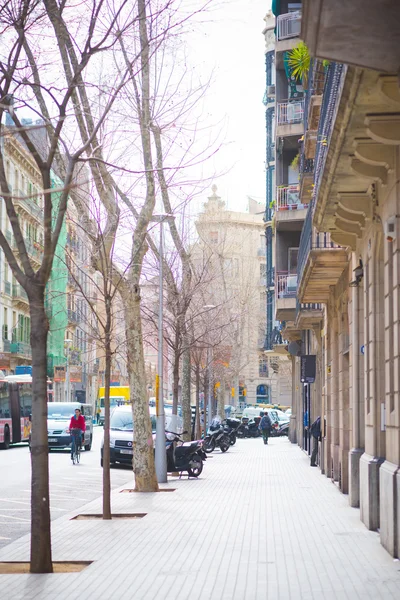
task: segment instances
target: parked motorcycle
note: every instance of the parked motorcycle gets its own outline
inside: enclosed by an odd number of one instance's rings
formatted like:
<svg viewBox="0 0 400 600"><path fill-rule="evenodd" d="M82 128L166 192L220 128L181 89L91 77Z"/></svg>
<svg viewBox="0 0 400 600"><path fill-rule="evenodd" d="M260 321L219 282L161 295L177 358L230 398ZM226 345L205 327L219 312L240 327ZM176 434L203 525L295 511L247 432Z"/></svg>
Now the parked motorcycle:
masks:
<svg viewBox="0 0 400 600"><path fill-rule="evenodd" d="M207 457L203 449L203 441L199 440L190 442L184 442L181 436L174 432L166 431L167 437L166 443L167 463L167 472L181 472L186 471L190 477L199 477L203 469L203 462Z"/></svg>
<svg viewBox="0 0 400 600"><path fill-rule="evenodd" d="M229 448L231 444L231 440L222 423L218 418L214 418L212 422L208 431L204 439L203 448L206 453L210 453L214 451L216 447L219 447L222 452L226 452Z"/></svg>
<svg viewBox="0 0 400 600"><path fill-rule="evenodd" d="M228 418L224 421L223 422L225 431L229 436L230 440L230 444L233 445L236 443L237 433L237 431L241 424L241 421L238 419L232 418Z"/></svg>
<svg viewBox="0 0 400 600"><path fill-rule="evenodd" d="M238 428L236 432L237 437L244 438L253 438L260 437L261 433L258 427L260 422L260 417L255 417L254 419L242 418L242 423Z"/></svg>

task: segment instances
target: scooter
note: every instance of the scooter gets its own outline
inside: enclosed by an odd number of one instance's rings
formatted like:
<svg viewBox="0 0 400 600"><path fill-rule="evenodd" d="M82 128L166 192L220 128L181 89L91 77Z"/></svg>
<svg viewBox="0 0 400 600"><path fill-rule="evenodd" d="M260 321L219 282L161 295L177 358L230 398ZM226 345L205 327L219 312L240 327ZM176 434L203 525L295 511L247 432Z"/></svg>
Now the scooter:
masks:
<svg viewBox="0 0 400 600"><path fill-rule="evenodd" d="M199 477L203 469L203 462L207 457L202 447L204 442L200 440L189 442L184 442L180 434L173 432L166 431L167 472L181 472L186 471L189 477Z"/></svg>
<svg viewBox="0 0 400 600"><path fill-rule="evenodd" d="M214 418L207 433L204 439L203 448L206 453L210 453L214 451L217 446L220 448L223 453L227 451L231 445L231 441L229 435L225 431L225 429L220 420Z"/></svg>
<svg viewBox="0 0 400 600"><path fill-rule="evenodd" d="M239 419L229 418L228 418L224 421L223 422L225 431L229 436L230 440L230 444L233 445L236 443L237 433L238 428L239 428L241 423Z"/></svg>
<svg viewBox="0 0 400 600"><path fill-rule="evenodd" d="M260 421L260 417L256 417L255 419L242 418L242 424L238 428L236 433L237 437L246 438L251 438L260 437L261 433L258 427Z"/></svg>

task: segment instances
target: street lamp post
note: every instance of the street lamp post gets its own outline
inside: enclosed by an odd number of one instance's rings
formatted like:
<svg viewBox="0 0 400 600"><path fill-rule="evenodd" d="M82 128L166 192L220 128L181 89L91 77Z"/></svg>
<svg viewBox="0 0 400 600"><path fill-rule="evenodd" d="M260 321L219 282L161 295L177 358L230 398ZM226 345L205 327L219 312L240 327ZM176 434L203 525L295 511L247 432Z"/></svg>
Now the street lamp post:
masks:
<svg viewBox="0 0 400 600"><path fill-rule="evenodd" d="M155 453L155 464L157 479L159 483L167 482L167 463L165 441L165 416L163 390L163 274L164 242L163 238L164 234L163 227L164 222L175 218L169 214L153 215L151 220L160 224L159 262L159 307L158 330L158 364L156 406L156 430Z"/></svg>

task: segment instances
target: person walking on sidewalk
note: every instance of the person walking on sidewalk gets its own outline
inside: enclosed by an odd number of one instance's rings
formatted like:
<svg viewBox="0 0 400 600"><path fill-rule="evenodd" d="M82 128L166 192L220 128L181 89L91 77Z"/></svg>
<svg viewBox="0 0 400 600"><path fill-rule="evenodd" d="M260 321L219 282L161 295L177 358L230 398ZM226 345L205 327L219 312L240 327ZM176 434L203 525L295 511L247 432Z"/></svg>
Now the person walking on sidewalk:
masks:
<svg viewBox="0 0 400 600"><path fill-rule="evenodd" d="M264 444L268 444L268 441L269 433L272 427L272 423L267 411L266 410L259 424L259 428L262 434L263 440L264 440Z"/></svg>
<svg viewBox="0 0 400 600"><path fill-rule="evenodd" d="M310 466L315 467L317 466L317 462L316 462L318 454L318 443L320 439L321 435L321 420L319 416L312 424L310 428L311 437L313 438L313 448L312 450Z"/></svg>

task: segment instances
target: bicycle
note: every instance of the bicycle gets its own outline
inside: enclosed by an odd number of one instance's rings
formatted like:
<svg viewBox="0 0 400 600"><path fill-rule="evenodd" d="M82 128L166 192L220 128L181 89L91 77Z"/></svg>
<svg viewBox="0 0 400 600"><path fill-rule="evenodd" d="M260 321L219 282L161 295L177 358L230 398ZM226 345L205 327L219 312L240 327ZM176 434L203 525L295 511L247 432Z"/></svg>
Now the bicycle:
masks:
<svg viewBox="0 0 400 600"><path fill-rule="evenodd" d="M80 460L81 440L82 440L81 435L81 429L76 428L71 430L72 447L71 450L72 455L71 456L74 465L75 464L79 464Z"/></svg>

